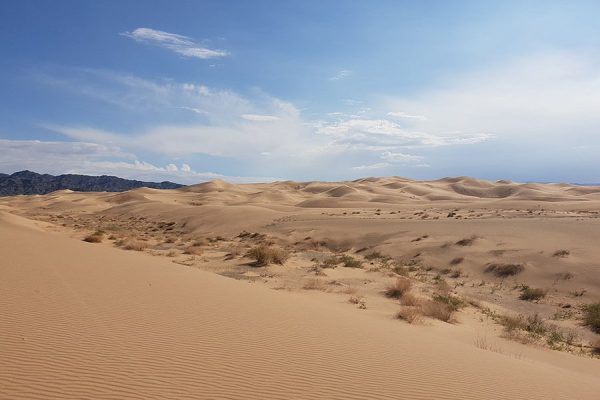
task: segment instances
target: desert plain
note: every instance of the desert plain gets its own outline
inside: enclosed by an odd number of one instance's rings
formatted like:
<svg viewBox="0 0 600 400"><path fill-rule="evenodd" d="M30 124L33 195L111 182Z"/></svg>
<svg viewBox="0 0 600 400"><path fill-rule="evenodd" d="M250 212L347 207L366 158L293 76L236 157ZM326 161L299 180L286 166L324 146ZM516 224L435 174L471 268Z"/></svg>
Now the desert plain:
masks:
<svg viewBox="0 0 600 400"><path fill-rule="evenodd" d="M140 189L119 193L53 192L47 195L0 197L0 399L597 399L600 392L600 340L598 322L600 310L600 187L556 184L493 182L461 177L424 182L389 176L342 182L280 182L257 184L233 184L218 180L172 190Z"/></svg>

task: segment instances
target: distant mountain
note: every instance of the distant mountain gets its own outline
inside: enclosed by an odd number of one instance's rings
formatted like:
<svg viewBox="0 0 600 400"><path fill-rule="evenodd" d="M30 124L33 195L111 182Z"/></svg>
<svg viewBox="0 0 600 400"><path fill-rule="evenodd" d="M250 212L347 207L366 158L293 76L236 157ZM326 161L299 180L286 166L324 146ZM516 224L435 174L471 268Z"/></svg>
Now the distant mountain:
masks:
<svg viewBox="0 0 600 400"><path fill-rule="evenodd" d="M26 170L15 173L11 175L4 174L0 174L0 196L5 196L27 194L44 194L59 190L69 189L74 191L89 192L119 192L142 187L161 189L174 189L184 186L182 185L167 181L158 183L124 179L112 176L96 176L78 175L70 174L55 176L47 174L40 174Z"/></svg>

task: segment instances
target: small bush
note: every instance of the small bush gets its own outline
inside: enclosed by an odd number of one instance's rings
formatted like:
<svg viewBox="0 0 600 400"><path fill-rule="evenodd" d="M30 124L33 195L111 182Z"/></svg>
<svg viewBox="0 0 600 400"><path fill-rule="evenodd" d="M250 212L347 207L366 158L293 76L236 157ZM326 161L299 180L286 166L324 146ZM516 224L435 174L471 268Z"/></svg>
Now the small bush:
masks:
<svg viewBox="0 0 600 400"><path fill-rule="evenodd" d="M246 256L255 260L255 266L266 266L270 264L278 264L282 265L286 262L289 257L289 254L285 249L273 248L266 245L259 245L249 250L246 254Z"/></svg>
<svg viewBox="0 0 600 400"><path fill-rule="evenodd" d="M420 311L416 308L404 308L397 312L396 317L398 319L400 319L412 324L420 321L421 317L421 315Z"/></svg>
<svg viewBox="0 0 600 400"><path fill-rule="evenodd" d="M583 318L584 324L590 328L594 332L600 334L600 302L594 303L583 306Z"/></svg>
<svg viewBox="0 0 600 400"><path fill-rule="evenodd" d="M544 335L549 329L542 319L537 313L532 316L528 317L525 324L525 330L535 335Z"/></svg>
<svg viewBox="0 0 600 400"><path fill-rule="evenodd" d="M408 268L405 267L401 265L397 265L392 268L392 271L398 275L404 276L408 276L410 271L410 267Z"/></svg>
<svg viewBox="0 0 600 400"><path fill-rule="evenodd" d="M554 252L553 255L554 257L558 257L562 258L566 257L570 255L570 251L565 249L561 249Z"/></svg>
<svg viewBox="0 0 600 400"><path fill-rule="evenodd" d="M464 261L464 257L456 257L452 259L449 264L453 266L460 264Z"/></svg>
<svg viewBox="0 0 600 400"><path fill-rule="evenodd" d="M384 260L389 259L389 256L387 256L377 251L373 251L363 257L369 261L380 259Z"/></svg>
<svg viewBox="0 0 600 400"><path fill-rule="evenodd" d="M499 263L489 263L485 269L484 272L488 273L492 273L499 277L504 277L513 276L518 274L524 270L524 265L520 263L511 264Z"/></svg>
<svg viewBox="0 0 600 400"><path fill-rule="evenodd" d="M422 306L422 311L425 316L440 320L444 322L449 322L452 320L454 313L448 305L444 303L431 300L426 302Z"/></svg>
<svg viewBox="0 0 600 400"><path fill-rule="evenodd" d="M416 307L421 306L422 302L421 299L418 298L409 292L403 294L400 300L400 303L405 306L407 306Z"/></svg>
<svg viewBox="0 0 600 400"><path fill-rule="evenodd" d="M456 311L465 306L465 305L464 301L457 297L449 295L443 295L437 294L433 296L433 301L441 303L446 304L451 311Z"/></svg>
<svg viewBox="0 0 600 400"><path fill-rule="evenodd" d="M90 243L101 243L103 240L104 236L104 232L100 230L98 230L84 238L83 241Z"/></svg>
<svg viewBox="0 0 600 400"><path fill-rule="evenodd" d="M194 245L187 247L184 252L184 254L195 255L201 255L203 254L203 250L201 247Z"/></svg>
<svg viewBox="0 0 600 400"><path fill-rule="evenodd" d="M596 355L599 355L600 357L600 338L596 339L591 343L592 352Z"/></svg>
<svg viewBox="0 0 600 400"><path fill-rule="evenodd" d="M146 244L136 240L124 240L121 245L123 249L128 250L138 251L142 251L147 248Z"/></svg>
<svg viewBox="0 0 600 400"><path fill-rule="evenodd" d="M465 238L458 241L454 244L461 246L471 246L477 238L477 236L470 236L472 237Z"/></svg>
<svg viewBox="0 0 600 400"><path fill-rule="evenodd" d="M397 278L395 283L387 288L385 292L385 296L389 298L394 298L399 299L409 291L411 287L411 281L405 278Z"/></svg>
<svg viewBox="0 0 600 400"><path fill-rule="evenodd" d="M501 325L503 325L507 333L512 334L516 331L521 330L525 330L527 325L524 319L521 315L517 316L501 315L503 316L499 316L498 321Z"/></svg>
<svg viewBox="0 0 600 400"><path fill-rule="evenodd" d="M343 267L350 268L362 268L362 262L348 255L344 255L339 258L341 263Z"/></svg>
<svg viewBox="0 0 600 400"><path fill-rule="evenodd" d="M547 291L543 289L537 288L531 288L527 286L525 286L522 290L520 295L519 298L520 300L531 301L536 301L541 299L545 297L547 293Z"/></svg>

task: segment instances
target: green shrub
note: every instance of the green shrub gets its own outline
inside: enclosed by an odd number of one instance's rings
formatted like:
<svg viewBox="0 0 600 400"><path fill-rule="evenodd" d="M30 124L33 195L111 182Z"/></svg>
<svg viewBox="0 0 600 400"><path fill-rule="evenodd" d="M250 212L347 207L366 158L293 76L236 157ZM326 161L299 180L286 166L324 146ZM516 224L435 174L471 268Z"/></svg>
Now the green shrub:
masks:
<svg viewBox="0 0 600 400"><path fill-rule="evenodd" d="M583 306L583 311L584 315L583 316L584 324L590 328L590 329L596 333L600 333L600 302L594 303Z"/></svg>

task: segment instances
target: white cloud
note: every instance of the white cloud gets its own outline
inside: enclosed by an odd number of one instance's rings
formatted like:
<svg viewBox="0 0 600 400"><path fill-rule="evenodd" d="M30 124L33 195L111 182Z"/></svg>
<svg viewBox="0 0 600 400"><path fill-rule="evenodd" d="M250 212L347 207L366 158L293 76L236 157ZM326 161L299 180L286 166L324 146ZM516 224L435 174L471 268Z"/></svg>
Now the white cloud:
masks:
<svg viewBox="0 0 600 400"><path fill-rule="evenodd" d="M388 163L374 163L376 164L364 165L363 165L352 167L352 169L358 171L373 170L386 168L392 166L392 164Z"/></svg>
<svg viewBox="0 0 600 400"><path fill-rule="evenodd" d="M229 54L224 50L210 49L197 43L189 37L181 35L148 28L138 28L130 32L125 32L120 34L130 38L138 42L148 44L159 46L170 50L185 57L207 59L226 56Z"/></svg>
<svg viewBox="0 0 600 400"><path fill-rule="evenodd" d="M343 70L338 71L337 73L329 78L329 80L335 81L337 80L341 80L349 77L354 73L350 70L343 69Z"/></svg>
<svg viewBox="0 0 600 400"><path fill-rule="evenodd" d="M383 101L382 106L389 110L410 110L419 115L428 115L427 120L412 119L412 128L428 132L486 132L499 138L522 143L527 140L544 140L544 146L559 146L565 142L590 144L590 140L596 140L600 119L598 108L600 101L600 54L586 53L551 52L531 55L502 65L456 77L449 83L411 97L389 97Z"/></svg>
<svg viewBox="0 0 600 400"><path fill-rule="evenodd" d="M242 117L240 118L251 121L275 121L279 119L279 117L270 115L266 115L248 114L244 114L240 116Z"/></svg>
<svg viewBox="0 0 600 400"><path fill-rule="evenodd" d="M381 158L386 161L392 163L398 163L407 164L416 163L420 163L424 160L424 156L415 155L400 153L394 153L387 151L381 154Z"/></svg>
<svg viewBox="0 0 600 400"><path fill-rule="evenodd" d="M117 148L92 143L27 140L8 140L0 139L0 171L10 173L22 170L32 170L39 173L62 174L66 173L92 175L113 175L129 179L134 179L148 181L157 181L170 180L178 183L191 184L218 178L233 182L251 182L272 181L276 178L227 176L211 172L195 172L189 165L184 163L179 168L174 164L169 164L163 167L137 159L135 155L121 151Z"/></svg>
<svg viewBox="0 0 600 400"><path fill-rule="evenodd" d="M426 120L426 117L422 115L414 115L399 111L400 112L388 112L387 115L396 118L400 118L400 119L404 118L409 119L415 119L423 121Z"/></svg>

